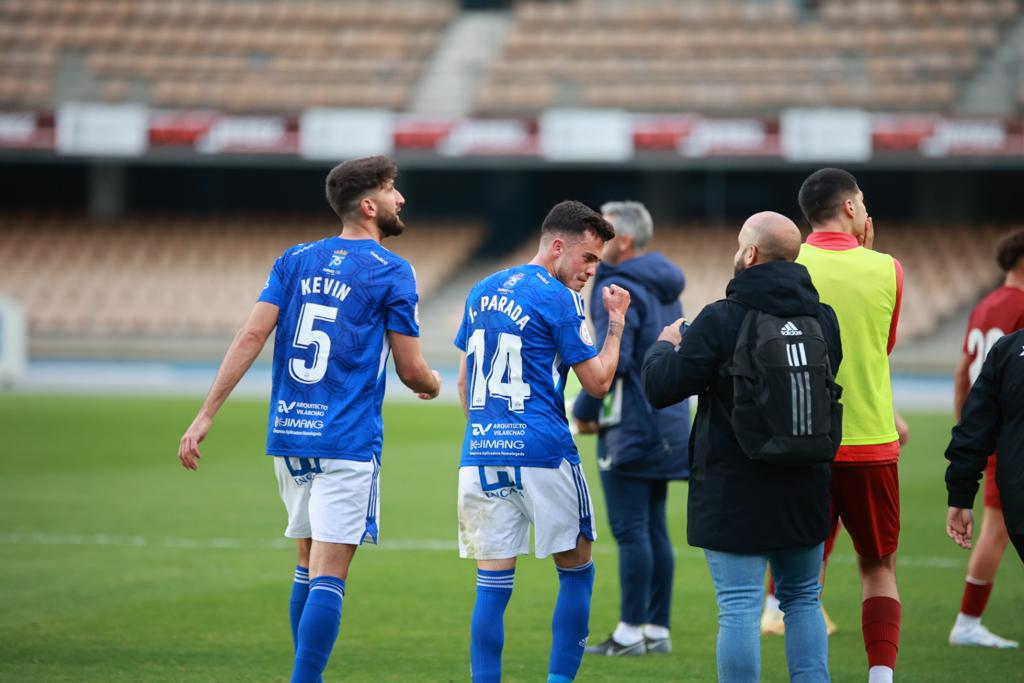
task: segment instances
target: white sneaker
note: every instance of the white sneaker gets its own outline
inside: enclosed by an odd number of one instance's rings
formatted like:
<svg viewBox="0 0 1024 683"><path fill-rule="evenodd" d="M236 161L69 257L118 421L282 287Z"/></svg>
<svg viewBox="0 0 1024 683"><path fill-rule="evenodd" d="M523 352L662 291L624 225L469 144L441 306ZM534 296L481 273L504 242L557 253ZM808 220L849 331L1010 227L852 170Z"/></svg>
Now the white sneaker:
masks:
<svg viewBox="0 0 1024 683"><path fill-rule="evenodd" d="M1019 648L1019 642L1002 638L994 634L978 621L968 626L960 625L955 625L949 634L949 644L953 646L962 646L985 647L1001 649Z"/></svg>

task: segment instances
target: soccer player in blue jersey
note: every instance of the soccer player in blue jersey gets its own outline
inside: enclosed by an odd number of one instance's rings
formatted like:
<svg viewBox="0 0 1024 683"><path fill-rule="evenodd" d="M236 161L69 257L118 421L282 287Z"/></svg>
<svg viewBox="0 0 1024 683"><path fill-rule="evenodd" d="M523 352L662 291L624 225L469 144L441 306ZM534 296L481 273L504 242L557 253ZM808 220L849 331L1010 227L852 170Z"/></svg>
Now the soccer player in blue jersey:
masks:
<svg viewBox="0 0 1024 683"><path fill-rule="evenodd" d="M285 536L297 540L298 561L289 605L295 653L292 683L319 682L338 633L348 570L357 547L364 542L377 543L380 519L379 486L382 440L382 406L387 358L392 353L400 380L422 399L434 399L440 391L440 376L427 365L420 351L415 274L409 263L380 245L384 237L399 235L405 227L398 215L405 201L395 185L397 167L388 157L378 156L342 162L328 174L326 198L343 223L340 235L288 249L274 264L261 296L228 350L204 404L180 441L178 456L185 469L196 470L200 453L198 447L210 430L214 416L260 352L272 330L276 329L267 444L288 518Z"/></svg>
<svg viewBox="0 0 1024 683"><path fill-rule="evenodd" d="M462 352L458 384L467 423L460 466L458 507L460 555L478 560L477 591L471 626L471 666L473 683L500 682L501 655L504 639L503 614L512 592L516 556L529 553L530 524L534 527L536 557L553 556L561 583L552 621L553 639L548 671L548 683L566 683L574 679L586 645L594 572L590 548L595 536L590 496L566 417L563 390L569 367L573 368L585 391L600 398L610 389L618 362L620 341L631 296L616 285L603 289L602 300L608 315L607 337L599 353L588 332L580 290L595 273L604 244L614 237L614 229L602 216L577 201L557 203L543 221L539 249L531 263L501 271L482 280L471 290L455 344Z"/></svg>

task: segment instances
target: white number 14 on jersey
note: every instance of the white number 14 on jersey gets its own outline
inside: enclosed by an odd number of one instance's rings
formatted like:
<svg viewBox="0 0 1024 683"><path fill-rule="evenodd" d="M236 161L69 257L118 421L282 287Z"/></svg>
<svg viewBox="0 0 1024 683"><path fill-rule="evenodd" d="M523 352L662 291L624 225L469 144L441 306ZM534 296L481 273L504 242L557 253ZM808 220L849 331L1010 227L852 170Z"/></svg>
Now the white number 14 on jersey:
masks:
<svg viewBox="0 0 1024 683"><path fill-rule="evenodd" d="M499 333L497 348L488 373L484 373L485 329L476 329L469 338L467 346L467 359L471 357L473 362L473 368L469 391L471 409L479 409L485 407L488 396L507 399L510 410L521 413L525 408L525 400L531 396L531 387L523 381L522 354L522 340L520 336L504 332Z"/></svg>

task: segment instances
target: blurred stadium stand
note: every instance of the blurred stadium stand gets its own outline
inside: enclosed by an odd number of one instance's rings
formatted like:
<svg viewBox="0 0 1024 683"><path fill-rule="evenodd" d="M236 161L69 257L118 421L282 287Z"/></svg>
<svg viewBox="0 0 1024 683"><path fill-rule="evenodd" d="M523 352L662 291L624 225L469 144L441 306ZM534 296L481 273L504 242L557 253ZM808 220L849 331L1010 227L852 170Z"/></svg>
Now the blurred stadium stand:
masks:
<svg viewBox="0 0 1024 683"><path fill-rule="evenodd" d="M495 63L477 101L476 110L489 113L523 113L554 106L618 107L636 111L771 112L787 106L855 106L869 109L946 110L956 104L959 93L1017 17L1020 7L1012 0L942 0L935 2L883 0L827 0L814 4L775 0L764 2L618 2L587 0L564 3L522 3L516 7L516 22L508 37L504 55Z"/></svg>
<svg viewBox="0 0 1024 683"><path fill-rule="evenodd" d="M316 106L380 107L400 111L530 114L551 106L620 107L635 111L771 112L787 106L856 106L876 110L944 111L956 106L989 59L1015 29L1021 9L1017 0L724 0L719 2L578 0L571 2L520 2L510 12L461 12L453 0L370 0L277 2L228 0L90 0L1 0L0 15L0 103L43 108L65 101L143 102L156 107L212 108L232 112L293 112ZM1024 104L1024 83L1015 86Z"/></svg>
<svg viewBox="0 0 1024 683"><path fill-rule="evenodd" d="M120 339L147 338L166 341L166 352L173 352L185 339L207 337L219 344L243 322L274 259L289 245L333 235L333 227L301 217L233 216L214 219L131 217L108 223L60 214L0 215L0 287L24 301L32 334L44 339L90 338L118 346ZM932 332L943 318L974 302L1000 279L991 251L1002 230L994 226L890 226L877 246L899 258L908 274L900 328L901 341L910 341ZM436 354L444 354L460 321L465 294L473 281L495 270L529 261L537 249L534 236L499 258L473 260L485 234L480 225L427 225L420 225L386 244L416 267L426 320L424 343ZM688 279L682 302L691 319L708 303L722 297L731 274L736 232L732 227L688 224L660 227L652 245L684 268ZM941 240L921 236L941 231Z"/></svg>
<svg viewBox="0 0 1024 683"><path fill-rule="evenodd" d="M165 355L190 354L189 340L209 338L213 347L222 346L244 321L273 262L288 246L337 234L336 226L298 216L280 217L234 215L217 219L158 217L129 217L113 221L92 221L80 216L49 214L0 215L0 288L21 299L29 315L30 332L46 347L77 337L95 350L97 345L110 347L112 354L133 355L125 348L145 338ZM416 269L421 296L428 297L474 253L484 233L478 225L418 225L406 235L385 245L409 260Z"/></svg>
<svg viewBox="0 0 1024 683"><path fill-rule="evenodd" d="M443 29L456 13L455 3L444 0L354 0L343 2L230 2L214 0L141 1L99 0L2 0L0 8L0 102L42 107L69 100L120 102L137 101L160 107L210 107L230 111L294 111L313 106L355 106L403 109L408 106L411 90L438 44Z"/></svg>
<svg viewBox="0 0 1024 683"><path fill-rule="evenodd" d="M654 245L683 266L689 278L683 300L689 317L720 296L731 273L737 221L767 207L795 215L795 189L809 170L822 165L849 166L866 183L881 226L877 246L902 259L908 275L899 335L912 348L945 334L935 366L952 366L963 331L958 317L999 279L990 252L998 234L1020 218L1013 196L1024 159L1024 3L1019 0L572 0L559 1L381 0L0 0L0 204L0 289L18 296L29 312L33 354L54 357L217 357L248 310L273 260L288 245L333 234L337 223L324 221L320 185L351 125L367 109L385 122L380 140L402 167L402 188L417 213L407 234L390 245L417 267L424 310L424 347L434 358L451 359L451 342L469 286L489 272L533 257L537 221L553 202L571 196L593 203L629 197L647 201L658 223ZM559 108L608 109L637 113L620 118L624 157L585 156L595 136L579 135L566 157L545 148L544 115ZM827 144L802 157L786 149L785 114L799 107L834 107L860 116L864 157ZM136 146L117 147L118 125L103 125L110 106L60 128L94 103L141 103ZM303 115L313 109L329 118L334 137L317 149L331 135L305 127Z"/></svg>

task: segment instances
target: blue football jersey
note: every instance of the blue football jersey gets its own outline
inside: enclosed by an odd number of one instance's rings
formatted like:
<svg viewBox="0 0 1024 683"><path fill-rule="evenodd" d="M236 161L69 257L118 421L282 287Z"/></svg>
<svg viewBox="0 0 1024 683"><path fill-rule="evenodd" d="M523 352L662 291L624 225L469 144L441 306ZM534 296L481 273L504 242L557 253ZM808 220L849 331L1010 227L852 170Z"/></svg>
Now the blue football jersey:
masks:
<svg viewBox="0 0 1024 683"><path fill-rule="evenodd" d="M381 410L385 388L385 368L390 352L386 331L391 330L407 336L419 336L415 274L408 262L371 240L350 240L334 237L289 248L275 263L259 300L279 306L272 373L272 389L267 441L267 455L348 459L366 461L381 453L383 428Z"/></svg>
<svg viewBox="0 0 1024 683"><path fill-rule="evenodd" d="M455 345L466 353L467 401L470 411L463 444L461 466L496 465L558 467L563 458L578 464L579 456L568 427L564 401L564 387L569 367L598 355L585 322L582 297L555 279L541 266L523 265L496 273L481 281L471 290Z"/></svg>

